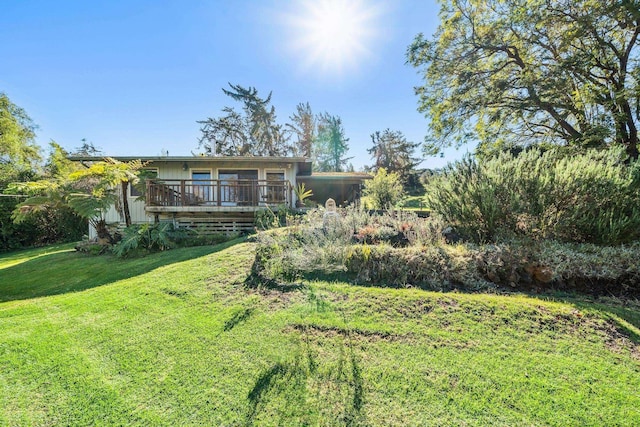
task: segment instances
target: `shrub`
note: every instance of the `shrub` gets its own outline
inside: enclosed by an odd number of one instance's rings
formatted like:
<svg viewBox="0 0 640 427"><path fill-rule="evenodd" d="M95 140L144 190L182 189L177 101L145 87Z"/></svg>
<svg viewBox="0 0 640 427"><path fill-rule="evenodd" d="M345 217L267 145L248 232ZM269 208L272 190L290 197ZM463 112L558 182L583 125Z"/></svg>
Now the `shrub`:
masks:
<svg viewBox="0 0 640 427"><path fill-rule="evenodd" d="M12 214L21 199L14 197L0 197L0 252L27 247L66 242L79 241L87 230L87 221L77 216L69 208L51 209L46 209L30 214L24 221L17 223L13 221Z"/></svg>
<svg viewBox="0 0 640 427"><path fill-rule="evenodd" d="M358 283L388 286L417 286L428 289L444 290L457 289L476 290L500 287L510 289L543 291L552 289L583 292L599 295L620 295L636 297L640 296L640 264L636 261L640 255L640 245L607 247L590 244L574 244L549 241L538 243L519 240L513 240L499 245L445 245L422 248L394 248L383 245L355 245L350 248L346 260L346 269Z"/></svg>
<svg viewBox="0 0 640 427"><path fill-rule="evenodd" d="M187 239L194 236L194 232L190 230L182 228L175 228L173 224L168 222L162 222L151 224L133 225L125 228L122 234L122 238L117 244L113 246L113 253L120 257L127 256L139 250L151 251L163 251L175 247Z"/></svg>
<svg viewBox="0 0 640 427"><path fill-rule="evenodd" d="M274 210L268 207L255 211L254 216L256 229L261 230L268 230L274 228L285 226L294 216L298 215L297 213L283 204L278 206L278 208Z"/></svg>
<svg viewBox="0 0 640 427"><path fill-rule="evenodd" d="M414 247L404 248L395 248L385 245L366 246L355 245L351 247L345 260L347 271L353 275L356 282L366 284L373 284L385 286L418 286L429 289L438 290L450 290L455 288L476 289L496 287L479 275L475 269L473 253L467 250L461 250L445 246L432 246L421 248Z"/></svg>
<svg viewBox="0 0 640 427"><path fill-rule="evenodd" d="M421 219L411 212L391 212L371 215L356 206L341 210L340 219L324 227L323 222L324 209L311 210L307 215L299 217L286 228L259 233L257 238L258 244L256 261L259 273L270 279L290 281L310 273L332 273L346 270L346 257L354 242L367 242L371 244L382 242L399 247L410 245L422 246L441 241L439 223L434 219Z"/></svg>
<svg viewBox="0 0 640 427"><path fill-rule="evenodd" d="M474 291L500 288L513 290L542 291L554 289L640 297L640 243L626 246L604 246L522 238L501 239L500 243L479 245L472 243L452 245L443 243L441 222L437 218L421 219L410 213L389 213L370 215L356 208L342 210L340 219L330 226L323 226L321 210L311 211L308 216L299 218L289 227L259 233L257 237L258 246L253 270L260 280L289 282L337 273L345 273L356 283L380 286L418 286L426 289L441 290L461 289ZM408 242L394 244L395 236L403 235Z"/></svg>
<svg viewBox="0 0 640 427"><path fill-rule="evenodd" d="M401 179L399 174L395 172L388 173L385 168L380 168L374 178L365 182L363 194L372 202L374 209L387 209L399 202L404 196L404 191Z"/></svg>
<svg viewBox="0 0 640 427"><path fill-rule="evenodd" d="M514 156L507 152L481 163L468 157L448 167L440 175L432 178L428 190L428 199L430 207L458 229L466 238L476 242L495 241L506 235L522 235L534 238L552 238L570 242L587 242L607 245L631 242L640 238L640 162L625 164L623 151L613 149L606 151L590 150L581 154L569 155L565 151L551 150L543 153L533 149Z"/></svg>

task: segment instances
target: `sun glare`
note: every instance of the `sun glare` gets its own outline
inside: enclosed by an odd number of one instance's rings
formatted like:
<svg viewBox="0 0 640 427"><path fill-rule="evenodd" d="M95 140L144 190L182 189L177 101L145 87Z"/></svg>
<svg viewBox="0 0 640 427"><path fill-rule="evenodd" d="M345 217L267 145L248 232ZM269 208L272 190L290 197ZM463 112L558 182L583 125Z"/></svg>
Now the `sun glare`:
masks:
<svg viewBox="0 0 640 427"><path fill-rule="evenodd" d="M293 14L286 16L286 22L293 31L291 45L293 49L302 59L301 65L307 69L319 69L325 73L341 73L351 69L355 69L364 60L372 55L370 46L376 35L377 19L380 14L378 6L367 4L361 0L302 0Z"/></svg>

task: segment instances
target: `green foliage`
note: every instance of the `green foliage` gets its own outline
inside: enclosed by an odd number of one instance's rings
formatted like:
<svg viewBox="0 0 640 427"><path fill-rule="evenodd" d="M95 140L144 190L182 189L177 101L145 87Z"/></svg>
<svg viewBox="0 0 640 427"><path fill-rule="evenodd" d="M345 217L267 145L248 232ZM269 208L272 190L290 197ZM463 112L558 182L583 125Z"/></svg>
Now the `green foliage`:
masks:
<svg viewBox="0 0 640 427"><path fill-rule="evenodd" d="M511 240L497 245L437 245L422 247L395 248L388 245L355 245L350 248L346 257L345 266L356 282L381 286L419 286L426 289L441 290L464 289L473 291L494 289L498 287L528 291L559 290L604 295L615 295L633 297L640 294L640 265L635 261L640 255L640 245L605 247L586 244L570 244L548 241L539 243L523 240Z"/></svg>
<svg viewBox="0 0 640 427"><path fill-rule="evenodd" d="M409 183L410 177L413 170L419 163L419 159L413 157L415 150L420 144L408 142L402 132L387 129L382 132L377 131L371 135L373 146L367 150L375 162L370 169L375 173L381 168L385 169L389 172L397 172L404 186Z"/></svg>
<svg viewBox="0 0 640 427"><path fill-rule="evenodd" d="M345 157L348 151L348 144L349 138L346 138L344 128L340 117L325 113L318 115L317 120L318 134L313 148L314 170L321 172L342 172L347 170L348 162L351 158Z"/></svg>
<svg viewBox="0 0 640 427"><path fill-rule="evenodd" d="M408 62L420 69L426 82L415 90L420 99L420 109L429 119L432 132L425 146L426 153L435 154L444 147L477 141L482 152L494 152L502 149L533 144L569 144L584 148L604 146L615 142L624 145L630 157L637 158L640 81L638 77L638 36L640 25L637 2L616 2L585 0L563 0L552 2L537 0L489 0L480 2L445 0L441 2L440 24L432 39L419 34L407 51Z"/></svg>
<svg viewBox="0 0 640 427"><path fill-rule="evenodd" d="M553 240L538 241L527 238L502 238L499 243L480 245L470 243L450 245L443 242L443 223L437 218L422 219L409 212L400 212L371 215L357 208L350 208L343 211L335 221L325 221L323 210L315 210L293 222L286 228L259 233L254 272L262 282L289 282L316 277L334 277L344 271L357 283L381 286L418 286L426 289L441 290L463 289L475 291L501 288L531 291L561 290L586 292L590 294L634 297L640 295L640 265L635 260L640 258L640 246L636 243L625 246L599 246L591 244L564 243Z"/></svg>
<svg viewBox="0 0 640 427"><path fill-rule="evenodd" d="M225 245L172 250L139 258L79 257L69 245L0 255L0 296L2 312L0 319L0 402L0 419L6 425L92 425L178 425L407 426L432 425L504 426L531 425L558 426L635 426L640 424L638 385L638 343L640 339L640 306L637 301L608 298L556 298L515 295L428 292L414 288L394 289L354 286L340 278L331 282L308 280L298 287L253 290L243 286L255 254L255 245L236 241Z"/></svg>
<svg viewBox="0 0 640 427"><path fill-rule="evenodd" d="M80 240L87 229L87 222L68 208L52 209L43 210L30 215L24 220L18 223L13 221L12 214L23 198L19 197L0 197L0 252L8 251L26 247L37 246L60 242L67 242Z"/></svg>
<svg viewBox="0 0 640 427"><path fill-rule="evenodd" d="M308 102L306 103L299 103L296 107L296 111L290 118L290 122L286 124L287 129L295 136L297 140L294 149L294 155L303 156L307 158L311 158L313 145L317 137L316 124L317 120Z"/></svg>
<svg viewBox="0 0 640 427"><path fill-rule="evenodd" d="M439 290L465 289L470 290L491 289L495 286L482 277L476 270L473 252L445 246L436 246L396 248L386 245L361 246L357 245L350 248L345 261L347 271L352 274L356 282L381 286L419 286L426 289Z"/></svg>
<svg viewBox="0 0 640 427"><path fill-rule="evenodd" d="M415 196L408 196L404 198L396 205L403 209L407 209L424 210L426 205L425 204L424 195L419 195Z"/></svg>
<svg viewBox="0 0 640 427"><path fill-rule="evenodd" d="M46 164L44 174L31 176L43 178L38 181L16 182L9 184L5 192L16 196L1 198L0 221L2 225L2 236L0 240L0 250L58 242L78 241L87 230L87 220L72 210L64 201L63 176L73 170L75 166L66 159L66 153L56 142L51 142L51 152Z"/></svg>
<svg viewBox="0 0 640 427"><path fill-rule="evenodd" d="M53 145L53 153L49 163L53 173L37 181L13 183L10 190L16 193L30 196L17 206L13 214L14 221L20 222L25 220L34 213L49 210L71 209L78 216L88 221L95 228L99 238L113 241L105 220L106 213L111 206L115 205L121 208L127 224L131 223L127 199L127 185L138 181L138 171L145 166L140 160L124 162L109 158L92 164L89 168L81 168L63 159L65 154L58 145Z"/></svg>
<svg viewBox="0 0 640 427"><path fill-rule="evenodd" d="M386 213L371 215L358 207L350 207L343 210L337 218L327 222L324 209L315 209L289 222L289 227L258 234L257 265L257 272L269 280L283 280L290 281L300 276L316 272L327 274L344 271L347 256L353 244L386 244L398 247L412 245L419 247L423 245L431 245L441 240L441 226L437 219L419 219L416 215L409 212Z"/></svg>
<svg viewBox="0 0 640 427"><path fill-rule="evenodd" d="M180 247L207 246L220 244L238 238L239 233L210 233L196 229L182 228L176 228L171 222L161 222L157 223L152 223L138 224L127 227L123 230L120 240L113 246L112 251L117 257L128 257L133 255L146 254L153 252L164 251Z"/></svg>
<svg viewBox="0 0 640 427"><path fill-rule="evenodd" d="M0 195L0 248L0 252L25 246L30 246L42 241L41 228L37 224L41 222L42 218L34 219L28 223L14 224L12 220L12 212L23 198L19 192L7 190L8 183L19 181L28 181L37 176L37 163L40 159L39 147L35 144L35 125L25 111L17 105L13 104L6 94L0 92ZM4 194L12 194L12 196L4 196Z"/></svg>
<svg viewBox="0 0 640 427"><path fill-rule="evenodd" d="M140 179L139 174L145 165L140 159L123 162L106 156L103 161L93 163L89 168L77 170L68 175L68 179L77 185L81 185L90 190L91 198L100 203L114 204L121 212L127 226L131 225L131 219L128 202L128 186L136 184ZM118 196L117 189L121 190ZM112 200L115 195L115 202Z"/></svg>
<svg viewBox="0 0 640 427"><path fill-rule="evenodd" d="M230 107L226 107L222 110L226 115L219 118L210 118L198 122L201 126L202 136L199 143L209 155L244 156L284 156L292 151L288 144L289 136L282 125L278 124L276 120L275 108L271 105L271 93L264 99L259 96L257 91L254 87L245 88L239 85L228 84L232 90L222 89L224 93L233 99L243 104L243 114L239 113Z"/></svg>
<svg viewBox="0 0 640 427"><path fill-rule="evenodd" d="M171 222L161 222L152 224L148 223L126 227L123 232L121 240L113 247L114 254L119 257L124 257L141 250L148 252L162 251L174 248L194 235L194 233L187 229L181 228L175 228Z"/></svg>
<svg viewBox="0 0 640 427"><path fill-rule="evenodd" d="M278 206L275 210L268 207L255 211L254 215L255 221L256 230L267 230L284 226L288 224L289 220L293 218L297 214L292 209L283 204Z"/></svg>
<svg viewBox="0 0 640 427"><path fill-rule="evenodd" d="M371 201L375 209L388 209L400 201L405 195L401 179L399 174L395 172L388 173L385 168L379 168L373 179L365 181L363 194Z"/></svg>
<svg viewBox="0 0 640 427"><path fill-rule="evenodd" d="M313 191L310 189L306 189L305 183L301 182L303 183L299 183L294 189L294 192L298 201L302 203L307 199L312 196L313 196Z"/></svg>
<svg viewBox="0 0 640 427"><path fill-rule="evenodd" d="M493 241L502 235L517 234L538 238L553 238L565 241L616 244L635 241L640 237L640 183L638 172L640 166L638 161L625 164L622 150L597 151L589 150L581 154L552 150L543 153L534 149L515 156L507 152L479 163L469 157L446 168L441 175L432 178L428 188L428 201L430 208L439 213L466 237L475 241Z"/></svg>
<svg viewBox="0 0 640 427"><path fill-rule="evenodd" d="M35 141L35 125L25 111L17 105L13 104L6 94L0 92L0 193L8 182L17 180L35 170L40 159L40 150Z"/></svg>

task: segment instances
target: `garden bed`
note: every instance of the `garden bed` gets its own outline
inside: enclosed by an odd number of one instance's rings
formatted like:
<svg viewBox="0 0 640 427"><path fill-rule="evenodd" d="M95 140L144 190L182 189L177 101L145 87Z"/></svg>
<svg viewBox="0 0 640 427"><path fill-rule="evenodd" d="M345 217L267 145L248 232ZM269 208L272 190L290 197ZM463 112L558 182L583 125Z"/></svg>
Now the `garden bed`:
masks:
<svg viewBox="0 0 640 427"><path fill-rule="evenodd" d="M308 217L286 228L260 234L254 271L262 280L292 282L307 277L329 276L337 272L343 273L354 283L377 286L410 287L444 291L451 290L481 291L486 290L513 290L533 292L546 292L555 290L574 291L596 295L609 295L640 298L640 245L601 246L590 244L571 244L548 240L538 241L514 238L499 243L480 245L469 243L446 244L441 225L435 218L423 219L406 212L371 214L355 209L343 210L339 221L328 224L322 221L322 211L311 212Z"/></svg>

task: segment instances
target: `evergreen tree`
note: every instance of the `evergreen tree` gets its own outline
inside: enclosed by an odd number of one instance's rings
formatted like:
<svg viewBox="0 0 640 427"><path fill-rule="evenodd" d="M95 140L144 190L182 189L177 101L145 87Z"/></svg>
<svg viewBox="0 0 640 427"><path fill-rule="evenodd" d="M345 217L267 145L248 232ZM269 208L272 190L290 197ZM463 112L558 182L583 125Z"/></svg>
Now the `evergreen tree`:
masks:
<svg viewBox="0 0 640 427"><path fill-rule="evenodd" d="M418 143L408 142L402 132L387 129L382 132L377 131L371 135L373 146L367 150L372 157L374 163L370 170L377 172L380 168L384 168L390 172L395 172L399 175L402 182L406 185L408 181L410 173L418 165L420 160L414 157L415 150L419 145Z"/></svg>
<svg viewBox="0 0 640 427"><path fill-rule="evenodd" d="M249 136L247 130L248 126L246 118L230 107L223 108L224 115L218 118L209 118L204 121L198 121L202 126L201 128L202 136L199 141L200 147L204 147L206 154L214 156L244 156L249 155L251 148Z"/></svg>
<svg viewBox="0 0 640 427"><path fill-rule="evenodd" d="M294 134L297 139L296 143L293 149L295 155L311 158L312 154L312 148L314 141L316 138L316 119L308 102L306 103L299 103L296 107L296 111L290 118L291 122L286 125L290 132Z"/></svg>
<svg viewBox="0 0 640 427"><path fill-rule="evenodd" d="M276 122L275 108L270 104L272 92L264 99L259 96L256 88L252 87L247 88L237 85L229 84L230 90L222 89L224 93L234 100L242 103L242 114L230 107L225 107L222 111L226 114L219 118L209 118L203 121L197 121L201 126L202 136L199 141L200 147L204 147L206 153L212 155L259 156L285 156L292 151L288 144L288 135L283 126Z"/></svg>
<svg viewBox="0 0 640 427"><path fill-rule="evenodd" d="M72 153L74 156L78 156L95 157L104 155L101 148L95 146L93 142L89 142L84 138L80 141L82 142L81 146L75 148Z"/></svg>
<svg viewBox="0 0 640 427"><path fill-rule="evenodd" d="M323 113L318 116L317 121L318 134L313 152L314 166L317 171L326 172L328 171L339 172L345 171L348 165L348 161L353 157L345 157L349 149L348 144L349 139L345 137L345 132L340 117L331 115L327 113Z"/></svg>

